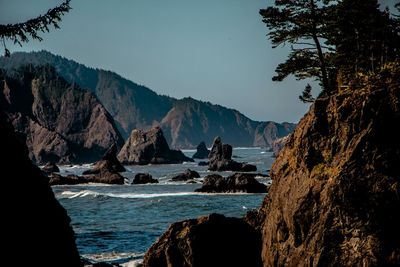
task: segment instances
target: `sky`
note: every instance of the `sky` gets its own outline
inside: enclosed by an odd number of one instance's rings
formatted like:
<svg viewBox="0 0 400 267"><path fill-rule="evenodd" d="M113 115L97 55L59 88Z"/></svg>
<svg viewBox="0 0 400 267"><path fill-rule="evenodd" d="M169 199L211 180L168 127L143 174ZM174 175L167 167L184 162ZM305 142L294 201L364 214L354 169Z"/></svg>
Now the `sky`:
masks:
<svg viewBox="0 0 400 267"><path fill-rule="evenodd" d="M309 104L301 103L298 98L307 83L291 78L283 82L273 82L271 79L277 64L285 60L288 54L288 47L272 49L270 42L266 36L267 30L258 13L260 9L273 2L269 0L121 0L116 1L104 0L71 0L72 10L64 16L59 29L42 34L43 42L31 41L21 47L8 43L9 51L31 51L46 50L92 67L111 70L128 79L148 87L158 93L178 98L191 97L236 109L252 119L262 121L271 120L279 122L297 122L309 108ZM39 15L63 1L57 0L0 0L0 24L17 23ZM319 91L317 83L313 83L315 94Z"/></svg>

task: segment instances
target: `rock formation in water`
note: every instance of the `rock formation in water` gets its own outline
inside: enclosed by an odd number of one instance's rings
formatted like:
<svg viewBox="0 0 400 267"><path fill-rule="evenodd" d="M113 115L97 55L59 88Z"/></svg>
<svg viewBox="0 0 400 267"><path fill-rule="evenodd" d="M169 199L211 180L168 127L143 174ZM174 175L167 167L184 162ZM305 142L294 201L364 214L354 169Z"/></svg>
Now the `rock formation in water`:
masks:
<svg viewBox="0 0 400 267"><path fill-rule="evenodd" d="M267 186L259 182L255 179L255 175L251 174L237 173L227 177L223 177L217 174L212 174L205 177L201 188L195 190L196 192L213 193L233 193L237 192L256 193L267 193Z"/></svg>
<svg viewBox="0 0 400 267"><path fill-rule="evenodd" d="M112 118L103 106L92 93L85 91L74 85L67 83L63 78L59 76L53 68L48 66L40 67L25 66L13 72L13 74L4 78L0 83L0 102L19 136L28 146L30 158L38 164L50 162L60 163L75 162L92 162L99 159L104 152L114 143L122 146L123 140L115 126Z"/></svg>
<svg viewBox="0 0 400 267"><path fill-rule="evenodd" d="M211 151L207 149L205 142L202 141L197 147L196 150L195 154L192 157L192 158L197 159L207 159L210 152Z"/></svg>
<svg viewBox="0 0 400 267"><path fill-rule="evenodd" d="M400 262L400 144L399 140L400 128L393 125L400 125L400 72L393 74L384 73L375 77L369 77L362 88L344 90L334 96L318 98L307 115L302 120L273 165L271 171L271 176L274 181L260 211L266 215L263 224L263 246L262 255L265 266L398 266Z"/></svg>
<svg viewBox="0 0 400 267"><path fill-rule="evenodd" d="M137 173L134 178L132 182L132 184L143 184L154 183L158 183L158 180L153 178L149 173Z"/></svg>
<svg viewBox="0 0 400 267"><path fill-rule="evenodd" d="M182 163L186 161L193 161L193 159L187 157L179 150L171 150L168 145L168 144L163 135L163 133L160 127L155 127L148 131L133 130L130 137L128 139L118 155L118 159L124 164L135 164L139 165L154 164L171 164Z"/></svg>
<svg viewBox="0 0 400 267"><path fill-rule="evenodd" d="M259 254L261 242L259 233L241 219L237 218L229 218L216 214L210 215L196 219L179 222L172 224L168 229L148 251L145 255L143 265L145 267L161 266L176 267L191 267L202 266L215 267L219 266L240 267L262 267L260 252Z"/></svg>
<svg viewBox="0 0 400 267"><path fill-rule="evenodd" d="M215 137L212 148L209 154L209 170L214 171L231 171L248 172L252 172L257 170L256 166L250 164L237 162L231 159L232 157L232 146L228 144L222 144L221 137Z"/></svg>
<svg viewBox="0 0 400 267"><path fill-rule="evenodd" d="M70 267L81 266L80 258L75 243L74 233L70 225L70 219L64 209L55 198L46 178L40 169L32 164L28 156L28 151L25 145L17 139L13 128L6 120L6 116L0 109L0 145L2 153L1 168L2 186L5 190L1 195L1 213L3 233L1 239L2 245L2 253L1 266L51 266Z"/></svg>
<svg viewBox="0 0 400 267"><path fill-rule="evenodd" d="M200 176L198 172L188 169L183 173L179 174L171 178L171 181L186 181L191 180L196 178L200 178Z"/></svg>
<svg viewBox="0 0 400 267"><path fill-rule="evenodd" d="M98 174L102 172L107 172L107 171L112 173L125 172L126 170L122 164L121 164L117 158L117 147L115 143L106 151L101 160L95 163L91 169L83 172L84 175L93 174Z"/></svg>
<svg viewBox="0 0 400 267"><path fill-rule="evenodd" d="M68 82L89 90L95 94L114 119L119 130L126 140L133 129L142 129L147 130L157 124L163 129L167 142L174 148L195 148L202 140L210 144L216 136L221 136L226 142L235 146L258 146L270 148L273 140L286 135L293 131L295 124L287 123L263 122L253 121L236 110L226 108L222 106L196 100L190 97L181 99L160 95L149 89L126 79L110 71L90 68L78 63L45 51L27 53L23 52L17 52L8 57L0 57L0 67L10 71L23 65L32 64L37 66L49 64L54 67L61 76Z"/></svg>

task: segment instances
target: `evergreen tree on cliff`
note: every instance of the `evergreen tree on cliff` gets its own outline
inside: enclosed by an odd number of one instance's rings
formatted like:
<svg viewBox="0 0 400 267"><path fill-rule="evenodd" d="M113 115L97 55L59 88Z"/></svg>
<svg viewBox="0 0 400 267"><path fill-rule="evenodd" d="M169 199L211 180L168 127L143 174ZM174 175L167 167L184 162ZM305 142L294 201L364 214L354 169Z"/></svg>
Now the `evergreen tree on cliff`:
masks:
<svg viewBox="0 0 400 267"><path fill-rule="evenodd" d="M4 25L0 23L0 37L2 40L5 52L5 56L9 56L10 52L6 46L6 40L10 40L15 44L22 46L22 43L27 43L30 38L35 40L42 41L43 39L39 35L40 32L49 32L49 27L59 28L58 24L61 20L61 16L68 12L71 9L70 4L70 0L67 0L58 6L47 11L46 14L33 18L21 23Z"/></svg>
<svg viewBox="0 0 400 267"><path fill-rule="evenodd" d="M330 73L329 56L332 48L326 45L326 41L328 32L327 23L331 8L330 4L331 0L301 0L297 1L287 0L276 0L275 5L259 11L269 31L268 35L274 47L287 44L291 44L291 52L288 58L285 62L278 65L276 69L277 75L273 77L273 81L281 81L292 74L298 79L315 78L320 81L323 89L327 92L333 91L332 77Z"/></svg>

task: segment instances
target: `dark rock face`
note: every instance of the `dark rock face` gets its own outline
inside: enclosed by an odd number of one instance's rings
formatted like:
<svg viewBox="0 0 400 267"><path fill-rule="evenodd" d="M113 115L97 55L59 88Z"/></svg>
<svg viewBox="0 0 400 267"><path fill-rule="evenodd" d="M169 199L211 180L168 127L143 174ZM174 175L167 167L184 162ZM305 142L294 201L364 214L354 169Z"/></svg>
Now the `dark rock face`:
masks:
<svg viewBox="0 0 400 267"><path fill-rule="evenodd" d="M264 122L253 121L236 110L226 108L222 106L196 100L190 97L178 100L173 98L157 94L150 89L125 79L114 72L90 68L78 63L45 51L27 53L21 52L14 53L9 57L0 57L0 67L9 70L28 64L41 65L51 64L66 81L79 85L82 88L86 88L96 95L101 102L113 117L119 130L126 140L133 129L140 129L149 130L154 124L159 124L163 130L168 143L174 148L195 148L202 140L210 144L216 136L222 136L227 143L237 146L252 146L271 147L273 140L286 135L293 131L295 124L288 123ZM106 149L111 145L109 144L104 148Z"/></svg>
<svg viewBox="0 0 400 267"><path fill-rule="evenodd" d="M114 143L122 146L123 140L115 126L112 117L92 93L82 90L78 87L70 84L57 74L55 70L49 66L39 67L26 66L22 67L6 77L4 82L0 82L0 102L19 136L28 146L30 158L38 164L53 162L57 163L82 162L92 162L99 159L104 152Z"/></svg>
<svg viewBox="0 0 400 267"><path fill-rule="evenodd" d="M132 183L133 184L143 184L154 183L158 183L158 181L157 179L153 179L152 175L151 175L148 173L139 173L137 174L136 174Z"/></svg>
<svg viewBox="0 0 400 267"><path fill-rule="evenodd" d="M117 148L116 144L113 144L107 151L103 156L101 160L95 163L92 169L84 171L83 173L84 175L91 174L100 174L98 173L103 172L107 171L113 173L123 172L126 171L126 170L117 158Z"/></svg>
<svg viewBox="0 0 400 267"><path fill-rule="evenodd" d="M71 185L88 183L89 181L85 177L74 175L70 175L64 176L54 173L52 173L49 177L49 184L50 186L57 185Z"/></svg>
<svg viewBox="0 0 400 267"><path fill-rule="evenodd" d="M318 98L308 113L302 120L273 165L271 171L271 176L274 181L260 211L266 216L262 226L263 236L263 246L262 255L265 266L399 266L400 262L400 144L399 140L400 128L393 125L400 125L400 73L387 74L376 77L369 77L364 88L344 90L334 96Z"/></svg>
<svg viewBox="0 0 400 267"><path fill-rule="evenodd" d="M171 178L171 181L186 181L191 180L196 178L200 178L200 176L198 172L188 169L185 172Z"/></svg>
<svg viewBox="0 0 400 267"><path fill-rule="evenodd" d="M209 155L209 170L214 171L235 171L248 172L252 172L257 170L256 166L250 164L237 162L231 159L232 157L232 147L228 144L222 144L221 137L216 137L213 144L211 151Z"/></svg>
<svg viewBox="0 0 400 267"><path fill-rule="evenodd" d="M17 139L13 128L6 120L5 114L0 109L0 146L3 154L1 165L3 188L14 189L12 193L3 192L1 196L2 224L4 231L1 238L3 245L1 266L53 266L68 267L81 266L80 258L75 243L74 233L70 225L70 219L64 209L55 198L46 178L42 173L42 171L31 163L26 146ZM18 168L13 167L18 163Z"/></svg>
<svg viewBox="0 0 400 267"><path fill-rule="evenodd" d="M49 185L53 186L54 185L71 185L80 184L93 183L116 184L120 184L118 185L124 184L125 178L121 175L119 173L115 173L107 171L102 171L96 174L80 176L75 175L71 175L63 176L58 174L52 173L49 177Z"/></svg>
<svg viewBox="0 0 400 267"><path fill-rule="evenodd" d="M53 173L57 173L61 171L60 170L57 165L53 162L48 162L42 169L43 172L47 174Z"/></svg>
<svg viewBox="0 0 400 267"><path fill-rule="evenodd" d="M197 146L196 150L197 149L196 153L192 156L192 158L197 159L207 159L210 152L207 148L205 142L202 142Z"/></svg>
<svg viewBox="0 0 400 267"><path fill-rule="evenodd" d="M89 181L87 182L98 183L113 184L117 184L121 185L124 184L125 179L121 174L113 172L107 171L101 171L100 173L92 175L88 175L84 177Z"/></svg>
<svg viewBox="0 0 400 267"><path fill-rule="evenodd" d="M259 233L241 219L235 218L227 218L222 215L212 214L208 216L176 223L172 224L169 228L148 251L145 255L143 265L145 267L167 266L172 267L189 267L202 266L215 267L220 266L241 267L245 266L250 267L258 267L262 266L260 254L260 248L261 242Z"/></svg>
<svg viewBox="0 0 400 267"><path fill-rule="evenodd" d="M255 179L255 175L251 174L237 173L228 177L223 177L217 174L208 175L204 179L203 184L201 188L195 190L196 192L215 193L232 193L236 192L257 193L267 193L267 186L259 182Z"/></svg>
<svg viewBox="0 0 400 267"><path fill-rule="evenodd" d="M128 139L118 155L118 159L124 164L136 164L140 165L151 164L168 164L181 163L185 161L193 161L193 159L186 157L180 150L171 150L168 145L163 135L163 133L160 127L155 127L146 132L139 130L133 130L130 137Z"/></svg>

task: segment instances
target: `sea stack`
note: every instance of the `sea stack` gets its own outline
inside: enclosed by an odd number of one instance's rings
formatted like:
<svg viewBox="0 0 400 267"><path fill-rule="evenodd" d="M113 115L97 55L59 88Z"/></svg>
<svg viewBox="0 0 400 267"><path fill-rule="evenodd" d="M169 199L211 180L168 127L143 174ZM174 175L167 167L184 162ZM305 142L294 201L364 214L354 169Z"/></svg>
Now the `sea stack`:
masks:
<svg viewBox="0 0 400 267"><path fill-rule="evenodd" d="M134 129L118 155L118 159L124 164L134 164L138 165L155 164L176 164L188 161L192 162L194 160L187 157L179 150L172 150L170 149L166 140L160 127L155 127L147 131Z"/></svg>
<svg viewBox="0 0 400 267"><path fill-rule="evenodd" d="M196 153L192 156L192 158L197 159L207 159L209 155L210 151L210 150L207 149L205 142L201 142L197 147Z"/></svg>
<svg viewBox="0 0 400 267"><path fill-rule="evenodd" d="M209 155L209 171L230 171L249 172L253 172L257 170L256 166L250 164L237 162L231 159L232 157L232 146L228 144L223 144L220 137L215 137L211 151Z"/></svg>

